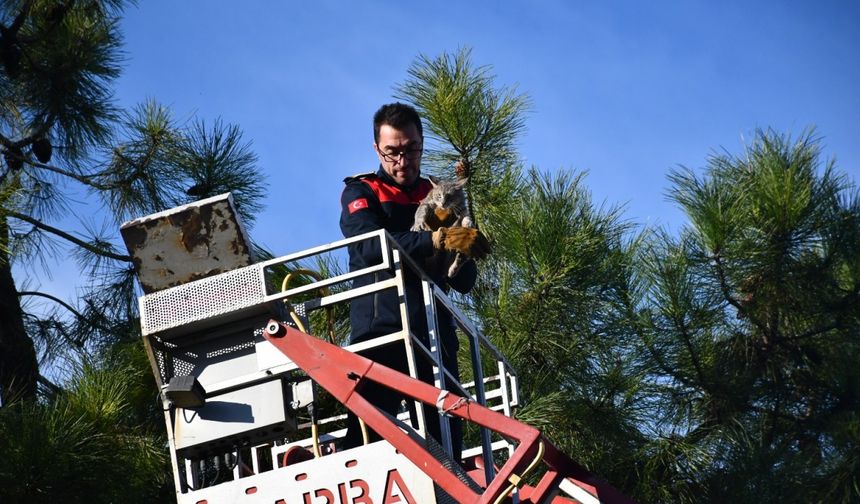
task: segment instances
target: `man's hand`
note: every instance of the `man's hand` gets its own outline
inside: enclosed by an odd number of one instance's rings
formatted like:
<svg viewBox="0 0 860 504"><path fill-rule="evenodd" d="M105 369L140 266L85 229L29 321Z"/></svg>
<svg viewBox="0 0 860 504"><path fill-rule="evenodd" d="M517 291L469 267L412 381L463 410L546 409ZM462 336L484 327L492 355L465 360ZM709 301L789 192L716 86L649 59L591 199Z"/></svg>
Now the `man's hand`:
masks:
<svg viewBox="0 0 860 504"><path fill-rule="evenodd" d="M431 231L435 231L441 227L447 227L454 223L456 216L448 210L441 208L436 208L432 214L427 215L425 222L425 226Z"/></svg>
<svg viewBox="0 0 860 504"><path fill-rule="evenodd" d="M459 227L449 228L441 227L432 234L433 246L437 249L461 253L467 257L478 259L484 258L489 253L491 248L489 243L485 236L476 229L472 228L463 228Z"/></svg>

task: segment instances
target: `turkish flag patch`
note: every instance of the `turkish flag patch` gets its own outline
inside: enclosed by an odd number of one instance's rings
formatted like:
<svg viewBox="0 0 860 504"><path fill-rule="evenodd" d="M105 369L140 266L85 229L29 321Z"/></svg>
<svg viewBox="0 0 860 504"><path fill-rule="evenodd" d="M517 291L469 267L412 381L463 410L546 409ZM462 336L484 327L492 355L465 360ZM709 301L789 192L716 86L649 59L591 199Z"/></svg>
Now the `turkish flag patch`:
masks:
<svg viewBox="0 0 860 504"><path fill-rule="evenodd" d="M366 198L360 198L353 201L348 205L349 213L351 214L361 209L368 208L368 202Z"/></svg>

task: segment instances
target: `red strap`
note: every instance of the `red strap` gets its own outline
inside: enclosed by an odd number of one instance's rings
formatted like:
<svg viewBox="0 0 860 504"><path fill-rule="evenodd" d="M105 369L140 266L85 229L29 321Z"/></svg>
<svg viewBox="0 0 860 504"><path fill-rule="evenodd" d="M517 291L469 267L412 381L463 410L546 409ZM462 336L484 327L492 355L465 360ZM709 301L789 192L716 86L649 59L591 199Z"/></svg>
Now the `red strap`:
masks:
<svg viewBox="0 0 860 504"><path fill-rule="evenodd" d="M404 191L398 187L387 183L376 177L370 178L362 179L375 193L380 203L391 202L404 205L415 204L419 204L430 191L433 188L429 181L422 179L417 187L413 190L408 192Z"/></svg>

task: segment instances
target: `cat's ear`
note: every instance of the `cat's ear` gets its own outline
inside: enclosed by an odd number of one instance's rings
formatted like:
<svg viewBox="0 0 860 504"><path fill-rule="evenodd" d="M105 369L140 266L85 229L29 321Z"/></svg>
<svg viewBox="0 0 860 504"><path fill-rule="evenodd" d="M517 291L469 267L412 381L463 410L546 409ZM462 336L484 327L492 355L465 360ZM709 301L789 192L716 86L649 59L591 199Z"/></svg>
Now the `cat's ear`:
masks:
<svg viewBox="0 0 860 504"><path fill-rule="evenodd" d="M432 175L428 175L428 178L431 183L432 186L435 187L438 185L439 181L440 180L436 177Z"/></svg>
<svg viewBox="0 0 860 504"><path fill-rule="evenodd" d="M458 189L462 189L466 185L468 181L468 177L464 177L462 178L458 178L455 184Z"/></svg>

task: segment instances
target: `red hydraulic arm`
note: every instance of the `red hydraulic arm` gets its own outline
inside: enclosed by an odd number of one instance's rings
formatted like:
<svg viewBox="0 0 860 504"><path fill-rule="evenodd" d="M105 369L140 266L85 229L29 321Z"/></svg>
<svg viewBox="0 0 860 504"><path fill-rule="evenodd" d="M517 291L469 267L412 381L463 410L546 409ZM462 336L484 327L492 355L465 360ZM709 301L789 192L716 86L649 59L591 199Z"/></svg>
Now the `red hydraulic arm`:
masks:
<svg viewBox="0 0 860 504"><path fill-rule="evenodd" d="M439 400L441 391L433 386L272 320L267 325L263 336L319 384L412 462L427 474L450 495L462 503L492 503L505 502L507 495L520 485L520 478L540 460L546 465L547 471L535 487L521 487L519 494L521 503L539 503L550 502L563 479L569 478L577 481L581 487L589 488L601 503L633 503L630 499L573 461L544 438L538 430L464 398L449 393ZM516 443L517 447L513 454L481 493L476 493L438 460L421 444L400 429L395 423L358 393L357 389L364 380L376 382L413 399L432 405L438 405L448 413L485 427Z"/></svg>

